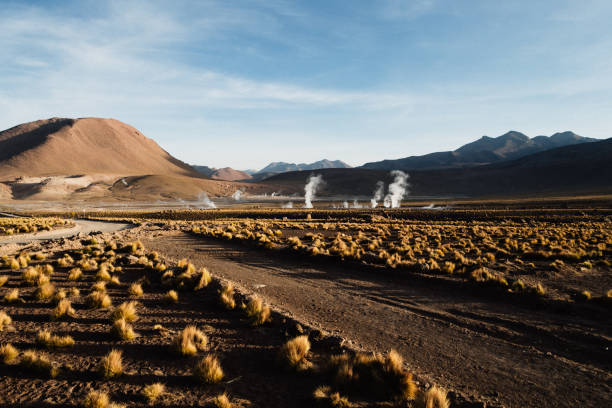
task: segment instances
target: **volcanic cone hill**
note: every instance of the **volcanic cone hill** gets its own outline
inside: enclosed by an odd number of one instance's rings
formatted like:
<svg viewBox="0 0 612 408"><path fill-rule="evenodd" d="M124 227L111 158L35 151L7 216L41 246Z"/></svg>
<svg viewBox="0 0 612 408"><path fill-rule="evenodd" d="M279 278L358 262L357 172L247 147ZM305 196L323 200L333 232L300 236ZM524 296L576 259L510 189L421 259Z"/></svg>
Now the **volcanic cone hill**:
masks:
<svg viewBox="0 0 612 408"><path fill-rule="evenodd" d="M22 176L48 176L86 174L119 174L124 176L150 174L176 175L198 177L198 173L189 166L169 154L156 143L143 135L135 128L114 119L86 118L79 119L54 118L23 124L0 133L0 176L4 179Z"/></svg>
<svg viewBox="0 0 612 408"><path fill-rule="evenodd" d="M67 200L91 200L110 199L144 201L182 199L191 200L196 199L204 192L211 196L229 196L238 189L254 193L274 191L274 187L208 179L189 166L171 155L136 129L115 119L87 118L75 119L54 118L21 124L0 133L0 199Z"/></svg>

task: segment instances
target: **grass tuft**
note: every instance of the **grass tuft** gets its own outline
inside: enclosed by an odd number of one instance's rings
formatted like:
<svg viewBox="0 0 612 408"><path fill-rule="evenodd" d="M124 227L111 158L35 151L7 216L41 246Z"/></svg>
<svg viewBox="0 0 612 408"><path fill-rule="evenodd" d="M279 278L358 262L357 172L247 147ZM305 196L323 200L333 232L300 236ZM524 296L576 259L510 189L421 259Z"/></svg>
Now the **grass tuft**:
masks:
<svg viewBox="0 0 612 408"><path fill-rule="evenodd" d="M14 362L18 356L20 354L19 353L18 349L13 346L9 343L8 344L4 344L0 346L0 358L4 364L8 364Z"/></svg>
<svg viewBox="0 0 612 408"><path fill-rule="evenodd" d="M232 283L226 283L222 288L220 292L220 302L226 309L231 310L235 308L236 304L234 297L234 288Z"/></svg>
<svg viewBox="0 0 612 408"><path fill-rule="evenodd" d="M34 297L38 300L47 300L52 298L55 292L55 287L53 284L49 283L43 283L42 285L38 286L34 293Z"/></svg>
<svg viewBox="0 0 612 408"><path fill-rule="evenodd" d="M51 313L51 319L59 319L65 316L72 317L76 317L76 311L72 308L71 303L68 299L62 299L53 310Z"/></svg>
<svg viewBox="0 0 612 408"><path fill-rule="evenodd" d="M252 296L249 301L246 307L246 313L251 322L251 324L255 326L264 324L270 320L270 308L266 305L264 305L263 301L260 297L256 296Z"/></svg>
<svg viewBox="0 0 612 408"><path fill-rule="evenodd" d="M168 303L174 304L178 303L178 293L174 290L170 290L165 294L164 299L164 301Z"/></svg>
<svg viewBox="0 0 612 408"><path fill-rule="evenodd" d="M88 307L93 309L100 308L108 308L113 305L111 299L105 292L94 291L88 295L86 299L86 303Z"/></svg>
<svg viewBox="0 0 612 408"><path fill-rule="evenodd" d="M74 268L73 268L69 271L68 280L71 281L77 281L81 279L83 275L82 271L80 268L76 267Z"/></svg>
<svg viewBox="0 0 612 408"><path fill-rule="evenodd" d="M9 280L9 276L5 275L1 275L3 276L0 276L0 287L4 286L8 281Z"/></svg>
<svg viewBox="0 0 612 408"><path fill-rule="evenodd" d="M145 386L142 392L142 394L150 404L154 404L165 392L165 385L158 382Z"/></svg>
<svg viewBox="0 0 612 408"><path fill-rule="evenodd" d="M138 283L134 283L132 284L131 284L128 290L128 294L133 297L140 297L142 296L144 292L143 293L142 285Z"/></svg>
<svg viewBox="0 0 612 408"><path fill-rule="evenodd" d="M10 291L4 296L4 301L7 303L13 303L20 302L24 301L19 297L19 289L15 288Z"/></svg>
<svg viewBox="0 0 612 408"><path fill-rule="evenodd" d="M290 340L282 346L279 352L279 358L284 364L291 368L299 371L307 369L312 365L307 359L308 354L311 346L307 336L303 335Z"/></svg>
<svg viewBox="0 0 612 408"><path fill-rule="evenodd" d="M233 405L228 397L225 393L224 393L214 397L212 401L213 406L217 408L233 408L234 405Z"/></svg>
<svg viewBox="0 0 612 408"><path fill-rule="evenodd" d="M211 355L207 355L198 362L195 366L193 372L195 378L204 383L209 384L214 384L220 382L223 378L223 371L217 358Z"/></svg>
<svg viewBox="0 0 612 408"><path fill-rule="evenodd" d="M48 330L42 330L37 333L36 342L37 345L47 348L57 348L70 347L74 345L75 341L71 336L58 336L54 335Z"/></svg>
<svg viewBox="0 0 612 408"><path fill-rule="evenodd" d="M111 378L119 376L123 373L122 355L122 351L113 349L102 359L98 368L99 373L105 378Z"/></svg>
<svg viewBox="0 0 612 408"><path fill-rule="evenodd" d="M12 320L10 316L4 312L2 311L0 311L0 332L4 331L4 329L10 327Z"/></svg>
<svg viewBox="0 0 612 408"><path fill-rule="evenodd" d="M120 317L120 319L115 320L111 328L111 334L115 337L120 340L132 340L139 336L134 332L134 331L131 325L124 319Z"/></svg>
<svg viewBox="0 0 612 408"><path fill-rule="evenodd" d="M39 353L33 350L26 350L23 354L21 359L20 364L23 368L34 372L46 375L52 378L54 378L59 374L59 370L53 365L48 356L42 353Z"/></svg>
<svg viewBox="0 0 612 408"><path fill-rule="evenodd" d="M447 397L447 392L444 390L435 386L433 386L421 394L419 404L420 407L427 408L450 408L450 403Z"/></svg>
<svg viewBox="0 0 612 408"><path fill-rule="evenodd" d="M185 328L173 341L172 346L173 351L178 354L184 356L194 356L198 351L202 351L206 350L208 343L208 337L200 330L196 326L190 325Z"/></svg>
<svg viewBox="0 0 612 408"><path fill-rule="evenodd" d="M121 319L124 319L127 323L131 323L139 319L137 311L138 302L134 301L128 301L130 302L125 302L121 304L117 307L111 312L111 319L114 321Z"/></svg>

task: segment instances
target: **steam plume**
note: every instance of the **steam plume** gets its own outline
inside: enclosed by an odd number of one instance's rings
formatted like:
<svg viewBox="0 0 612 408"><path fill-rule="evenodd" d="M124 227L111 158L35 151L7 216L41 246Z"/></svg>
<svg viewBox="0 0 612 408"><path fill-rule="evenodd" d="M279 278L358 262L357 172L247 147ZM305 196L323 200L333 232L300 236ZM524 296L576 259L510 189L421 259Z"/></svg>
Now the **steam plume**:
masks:
<svg viewBox="0 0 612 408"><path fill-rule="evenodd" d="M207 209L211 209L216 208L216 206L213 201L209 199L209 198L205 192L203 192L198 195L198 200L196 204L197 207L200 208Z"/></svg>
<svg viewBox="0 0 612 408"><path fill-rule="evenodd" d="M394 170L390 173L394 178L393 183L389 185L388 193L384 199L384 206L387 208L399 208L401 205L401 201L406 193L408 185L407 181L409 176L402 171L398 170Z"/></svg>
<svg viewBox="0 0 612 408"><path fill-rule="evenodd" d="M304 208L313 208L312 201L314 199L316 191L323 181L322 175L311 175L309 178L307 183L305 187L305 203Z"/></svg>
<svg viewBox="0 0 612 408"><path fill-rule="evenodd" d="M242 191L238 189L233 193L232 198L237 201L240 201L243 193Z"/></svg>
<svg viewBox="0 0 612 408"><path fill-rule="evenodd" d="M353 207L351 207L357 209L362 208L362 206L357 200L356 198L353 203Z"/></svg>
<svg viewBox="0 0 612 408"><path fill-rule="evenodd" d="M288 202L282 205L282 208L293 208L293 202L289 201L291 202Z"/></svg>
<svg viewBox="0 0 612 408"><path fill-rule="evenodd" d="M378 201L382 200L384 188L384 182L379 180L376 184L376 188L374 192L374 194L371 200L371 206L372 208L376 208L378 204Z"/></svg>

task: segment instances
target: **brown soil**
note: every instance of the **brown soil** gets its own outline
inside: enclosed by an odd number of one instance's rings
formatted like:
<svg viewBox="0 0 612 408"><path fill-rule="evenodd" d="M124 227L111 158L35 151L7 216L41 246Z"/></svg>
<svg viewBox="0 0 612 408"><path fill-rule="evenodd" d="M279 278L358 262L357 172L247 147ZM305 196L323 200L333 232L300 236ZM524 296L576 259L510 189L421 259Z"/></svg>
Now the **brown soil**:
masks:
<svg viewBox="0 0 612 408"><path fill-rule="evenodd" d="M247 180L252 178L252 176L245 172L233 169L229 167L224 167L226 168L217 169L211 176L212 179L224 180L233 181L243 180Z"/></svg>
<svg viewBox="0 0 612 408"><path fill-rule="evenodd" d="M139 235L147 247L177 259L187 257L198 266L206 265L218 275L236 282L246 291L259 293L278 309L312 325L342 336L352 345L363 350L384 352L395 346L407 359L411 368L421 377L468 397L487 400L489 406L528 407L605 407L612 397L611 365L609 355L612 332L612 323L605 312L587 315L569 310L557 311L532 304L489 297L432 281L360 272L353 266L344 266L332 263L315 263L306 259L276 254L222 241L193 237L181 232L143 231L139 233L138 229L127 233Z"/></svg>

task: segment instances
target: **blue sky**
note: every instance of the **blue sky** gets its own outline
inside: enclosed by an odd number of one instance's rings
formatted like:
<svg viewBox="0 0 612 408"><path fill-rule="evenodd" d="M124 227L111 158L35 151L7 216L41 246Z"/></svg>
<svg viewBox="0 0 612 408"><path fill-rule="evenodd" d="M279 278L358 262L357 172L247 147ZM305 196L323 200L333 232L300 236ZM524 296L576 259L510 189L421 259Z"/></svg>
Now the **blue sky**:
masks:
<svg viewBox="0 0 612 408"><path fill-rule="evenodd" d="M370 161L454 149L483 135L497 136L513 128L532 136L570 130L589 137L612 137L612 2L608 0L501 1L487 0L318 0L84 1L0 1L0 129L47 117L113 117L138 128L172 154L189 163L240 168L261 168L271 161L309 162L324 158L343 160L355 166Z"/></svg>

